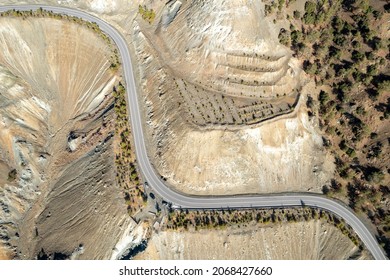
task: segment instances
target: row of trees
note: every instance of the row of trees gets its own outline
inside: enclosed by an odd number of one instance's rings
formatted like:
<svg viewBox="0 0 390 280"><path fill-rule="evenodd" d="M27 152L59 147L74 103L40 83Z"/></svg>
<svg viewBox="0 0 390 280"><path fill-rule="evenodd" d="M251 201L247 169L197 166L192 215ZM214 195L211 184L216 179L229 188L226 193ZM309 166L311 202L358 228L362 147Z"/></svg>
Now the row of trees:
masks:
<svg viewBox="0 0 390 280"><path fill-rule="evenodd" d="M131 137L131 132L128 117L127 105L125 95L125 87L120 83L113 90L115 117L116 115L115 124L115 133L117 137L116 160L115 159L117 173L116 176L116 180L119 186L123 189L125 201L127 202L129 215L133 215L143 206L147 199L147 195L143 187L140 183L139 176L137 170L134 152L132 148Z"/></svg>
<svg viewBox="0 0 390 280"><path fill-rule="evenodd" d="M169 214L167 223L165 225L167 229L186 229L193 228L196 230L203 229L218 228L220 229L229 226L246 227L252 223L263 224L289 222L294 222L314 220L320 219L328 222L339 228L343 234L349 237L358 247L362 244L352 229L340 218L323 210L305 207L300 207L302 208L265 210L264 209L250 210L222 210L218 211L208 210L197 211L181 210L171 210Z"/></svg>

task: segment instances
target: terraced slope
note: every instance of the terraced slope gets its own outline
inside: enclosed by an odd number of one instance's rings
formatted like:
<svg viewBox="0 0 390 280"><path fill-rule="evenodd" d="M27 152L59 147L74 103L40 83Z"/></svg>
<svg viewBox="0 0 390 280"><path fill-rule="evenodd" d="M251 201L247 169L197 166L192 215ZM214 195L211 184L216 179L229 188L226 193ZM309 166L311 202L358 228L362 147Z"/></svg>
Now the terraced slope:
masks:
<svg viewBox="0 0 390 280"><path fill-rule="evenodd" d="M273 117L291 112L298 100L302 84L301 77L301 70L291 56L291 52L286 48L273 39L271 32L272 26L262 18L261 9L258 4L223 1L213 1L205 5L205 1L191 1L185 2L175 1L166 6L162 13L161 19L157 25L153 35L145 33L146 37L154 39L149 42L158 47L159 54L176 78L176 86L189 114L187 118L189 122L202 126L225 125L232 126L240 124L254 124Z"/></svg>
<svg viewBox="0 0 390 280"><path fill-rule="evenodd" d="M136 57L141 99L145 103L144 114L150 157L154 159L154 164L160 174L172 186L182 192L201 195L212 194L267 193L289 191L311 191L320 192L333 171L332 159L324 154L321 137L316 130L317 120L308 116L306 102L313 89L313 84L302 70L289 49L279 43L277 30L272 22L264 16L264 7L261 1L225 1L221 0L199 1L172 1L166 4L160 3L147 6L157 12L153 24L139 16L134 23L132 34Z"/></svg>

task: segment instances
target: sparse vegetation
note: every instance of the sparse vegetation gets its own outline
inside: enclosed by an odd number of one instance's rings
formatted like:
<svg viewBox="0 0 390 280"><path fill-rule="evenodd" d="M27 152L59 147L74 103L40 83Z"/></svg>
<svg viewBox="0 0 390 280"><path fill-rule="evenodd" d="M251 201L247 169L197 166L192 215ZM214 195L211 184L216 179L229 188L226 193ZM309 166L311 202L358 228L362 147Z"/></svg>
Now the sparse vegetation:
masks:
<svg viewBox="0 0 390 280"><path fill-rule="evenodd" d="M155 13L153 9L149 9L145 6L139 5L138 12L139 10L139 13L145 21L149 22L149 24L152 24L155 18Z"/></svg>
<svg viewBox="0 0 390 280"><path fill-rule="evenodd" d="M124 197L127 203L129 215L133 215L141 208L142 208L147 199L147 196L142 185L141 186L136 164L134 151L132 150L130 126L128 120L128 115L125 94L125 87L120 83L113 90L113 95L115 99L114 109L116 117L115 124L115 134L117 137L116 157L115 162L117 171L116 178L117 183L124 190Z"/></svg>
<svg viewBox="0 0 390 280"><path fill-rule="evenodd" d="M8 174L14 188L22 188L22 192L13 192L7 195L8 201L4 201L4 194L0 195L2 203L0 217L2 221L0 226L2 245L10 251L9 256L17 259L24 258L34 258L38 252L34 250L22 256L26 244L17 241L24 231L20 232L16 225L24 222L20 219L26 215L31 215L32 221L36 226L31 229L32 235L28 243L33 246L42 235L39 218L40 209L33 207L38 198L43 186L47 186L47 199L41 206L51 210L41 218L50 220L53 226L44 233L52 238L43 242L48 258L62 258L68 253L77 256L81 253L88 258L104 258L112 249L112 237L124 231L117 225L123 222L123 216L126 212L125 200L115 201L121 193L115 182L114 147L119 137L114 135L115 124L114 99L108 86L118 78L119 74L110 68L113 47L106 36L98 30L97 24L83 22L78 19L54 14L41 10L36 12L13 12L1 14L2 26L6 24L8 33L16 36L5 36L1 42L3 47L12 46L12 52L1 54L2 65L0 71L13 84L32 89L20 91L18 95L8 94L8 88L4 88L8 102L2 103L1 114L2 118L14 117L22 119L24 124L16 123L6 131L2 130L7 136L0 141L2 153L2 172L6 180ZM71 230L73 234L63 235L66 231L74 226L57 220L54 216L63 217L63 213L73 218L81 212L84 222ZM98 247L84 250L85 228L88 232L88 240L96 240L100 242ZM56 242L59 238L65 240L59 248L54 250L46 249ZM28 127L35 122L43 130L31 133ZM55 189L67 188L67 196L57 195ZM23 106L12 106L22 100L27 100ZM13 147L6 142L16 136ZM15 150L15 156L4 154ZM39 99L39 107L33 104ZM29 113L29 108L37 108ZM11 167L8 171L5 166Z"/></svg>
<svg viewBox="0 0 390 280"><path fill-rule="evenodd" d="M296 57L302 60L304 70L314 78L319 89L318 102L319 100L318 114L320 125L327 141L326 146L336 159L335 184L323 189L327 194L347 201L355 211L364 213L377 227L380 241L390 256L390 247L389 218L390 210L386 203L390 198L388 189L389 181L389 143L386 136L390 126L388 120L390 109L390 78L388 74L389 42L387 32L383 27L390 18L382 2L374 6L367 0L346 1L336 0L306 1L303 16L297 11L285 9L284 12L290 14L290 29L291 47ZM288 46L287 31L282 30L279 36L280 42Z"/></svg>
<svg viewBox="0 0 390 280"><path fill-rule="evenodd" d="M180 97L184 99L189 106L190 115L191 117L190 121L198 125L208 125L219 124L226 125L255 124L265 120L273 118L280 115L291 113L295 107L294 101L296 91L293 96L286 96L286 93L280 94L276 94L276 98L279 98L276 110L273 110L275 99L258 98L257 100L250 99L234 98L207 91L200 85L193 84L177 78L174 82ZM240 80L233 83L245 84L249 85L249 81ZM254 81L250 86L256 86L260 84L258 81Z"/></svg>
<svg viewBox="0 0 390 280"><path fill-rule="evenodd" d="M362 243L352 228L348 225L340 218L323 210L305 207L299 208L285 209L281 209L233 210L222 210L218 211L210 210L195 211L183 210L171 210L168 217L168 220L165 226L168 229L187 229L192 228L196 230L216 228L222 229L230 226L247 227L249 224L254 223L265 225L275 223L295 222L321 219L335 226L357 246L362 247Z"/></svg>
<svg viewBox="0 0 390 280"><path fill-rule="evenodd" d="M124 197L127 202L130 216L137 211L143 205L147 198L142 186L140 185L139 178L136 168L134 152L132 152L130 138L131 138L125 96L125 89L121 83L113 91L113 95L115 99L114 107L116 116L115 129L115 133L119 138L115 162L117 170L116 181L122 188L124 192ZM21 17L24 19L31 17L42 18L47 17L59 19L65 19L74 22L94 31L101 38L108 44L112 51L110 69L116 71L120 64L118 51L110 39L99 27L96 23L88 22L76 17L58 14L41 9L36 11L17 11L13 10L0 13L0 17ZM8 181L15 181L17 174L16 168L8 173Z"/></svg>

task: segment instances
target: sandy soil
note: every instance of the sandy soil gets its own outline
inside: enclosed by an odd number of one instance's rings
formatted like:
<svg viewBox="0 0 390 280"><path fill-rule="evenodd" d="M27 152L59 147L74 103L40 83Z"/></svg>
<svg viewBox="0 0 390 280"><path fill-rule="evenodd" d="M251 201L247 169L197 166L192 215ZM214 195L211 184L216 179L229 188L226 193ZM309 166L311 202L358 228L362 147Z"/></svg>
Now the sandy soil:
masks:
<svg viewBox="0 0 390 280"><path fill-rule="evenodd" d="M168 26L162 26L164 15L152 25L139 21L134 24L134 46L138 61L142 62L138 66L145 109L146 130L150 146L150 154L158 171L172 187L182 192L201 195L213 194L264 193L295 191L304 191L321 192L321 187L330 180L334 171L333 158L326 155L318 128L317 120L308 117L306 105L307 96L313 94L313 83L300 71L298 66L287 50L277 43L277 35L267 17L258 19L270 30L261 32L255 37L251 36L252 29L246 28L244 32L237 33L241 27L235 18L242 18L236 14L242 11L227 3L218 8L224 10L224 15L236 15L229 17L208 18L203 21L193 20L192 15L207 11L222 1L213 1L209 6L185 1ZM244 67L247 75L264 79L265 73L270 73L268 82L273 84L272 89L261 86L268 96L267 106L262 103L265 96L237 96L231 85L213 87L222 79L231 81L235 75L228 71L214 77L208 70L227 63L233 49L241 49L243 39L257 56L235 55L235 67ZM295 94L293 89L299 83L299 101L294 111L267 121L257 119L258 109L267 114L269 105L276 111L283 97L273 90L284 86L288 96ZM275 61L288 68L297 75L291 75L286 72L280 77L273 76L279 69L268 60L260 58L266 53L268 57L286 57ZM248 93L259 90L257 85L248 85L244 82L239 92ZM253 12L254 6L248 4L248 23L255 15L262 17L261 13ZM224 32L213 34L212 30L220 22ZM250 68L257 63L263 66L262 70ZM208 30L203 37L196 30ZM217 52L223 55L213 57L212 52ZM204 122L196 120L200 116L204 118ZM283 80L284 76L291 78L291 81ZM253 119L242 118L249 114ZM261 122L253 124L255 118ZM188 50L184 53L179 52L183 49ZM249 102L251 106L242 104ZM205 65L204 69L198 65ZM189 27L194 29L188 32Z"/></svg>
<svg viewBox="0 0 390 280"><path fill-rule="evenodd" d="M226 7L225 15L246 12L231 5L221 5L223 1L212 1L211 6L187 5L192 1L181 1L180 9L165 6L166 1L88 0L48 0L44 3L80 8L104 18L124 34L136 62L134 66L141 99L145 103L144 116L151 156L157 169L172 186L184 192L199 194L216 194L256 192L309 191L319 192L322 185L327 182L333 172L332 159L327 157L322 149L321 137L316 131L317 121L308 118L305 109L305 95L313 93L310 84L302 89L302 106L290 118L259 125L262 112L270 114L270 103L283 109L290 101L279 95L306 85L305 77L287 51L277 44L278 27L265 19L261 21L270 31L258 32L258 18L234 23L234 30L229 33L231 16L214 18L206 39L200 35L206 21L187 20L197 29L198 34L180 34L187 27L175 23L175 18L185 22L184 11L190 7L193 14L211 15L210 9L215 6ZM11 212L1 219L12 222L12 226L3 229L22 250L21 258L33 258L42 247L48 252L75 253L77 258L114 258L132 242L139 242L142 231L135 238L131 233L135 226L124 218L125 213L119 205L121 201L110 170L112 153L110 141L95 153L96 144L103 141L110 131L110 126L95 138L91 137L101 123L101 118L95 123L88 118L76 125L66 120L91 112L102 112L111 102L98 102L108 91L97 89L115 78L101 68L106 63L105 50L94 37L75 27L27 22L0 24L11 36L3 39L1 47L5 49L16 46L16 54L1 53L0 79L7 87L0 90L9 93L10 100L22 97L29 111L17 113L15 109L4 112L12 122L3 120L4 126L12 125L12 134L28 141L16 143L16 138L0 129L0 175L6 174L23 160L29 164L18 172L24 179L10 184L5 176L0 176L0 184L6 191L3 202ZM138 258L221 258L225 255L230 258L348 258L357 250L342 236L323 233L324 225L309 224L306 228L302 222L285 231L281 228L276 228L277 240L273 229L247 229L243 231L162 232L154 235L147 250ZM56 82L50 81L56 74L64 58L86 72L75 75L66 64L68 75L73 73L74 83L64 78L60 87L75 93L69 100L53 86ZM263 65L269 73L259 74L262 69L261 59L235 52L242 47L239 43L246 42L245 47L260 54L282 55L276 64L267 58ZM264 96L252 95L260 88L254 79L280 85L281 91L266 91L273 100L258 104ZM156 11L156 20L151 25L141 19L137 12L139 2ZM58 43L51 53L39 53L37 61L32 60L30 53L35 49L42 50L52 39ZM70 130L89 131L87 145L83 146L81 136L68 140ZM213 80L198 86L214 67L218 68L214 77L219 88L212 88ZM164 41L179 46L184 46L185 54L163 49ZM3 0L2 4L41 3L39 0ZM296 236L303 249L297 250L284 234L289 232L291 238ZM86 99L84 86L87 80L92 89L94 100ZM240 243L254 241L262 250L247 247L241 252ZM37 127L45 127L44 134L50 131L55 139L46 139L37 133ZM52 29L61 27L67 32L66 42L60 42L58 29L54 33ZM161 23L170 25L169 36L158 34ZM253 14L261 18L262 3L251 0L257 12ZM54 175L48 176L45 170L52 163L56 163ZM61 44L71 48L78 46L78 52L72 54L61 48ZM215 241L215 249L205 250L208 239ZM207 62L207 69L193 73L203 62ZM56 243L61 232L66 232L67 238ZM225 84L226 75L238 81ZM340 247L344 253L325 250ZM77 151L69 159L67 149ZM40 197L31 212L25 212ZM21 195L20 181L27 192ZM283 243L273 251L275 241ZM15 61L24 61L22 65L12 66ZM230 125L242 120L237 128ZM330 235L334 243L324 240ZM194 244L194 238L199 238L202 242ZM177 58L170 63L166 57ZM191 113L198 119L198 124L192 118ZM201 250L211 253L202 256ZM90 82L88 77L99 77ZM60 50L64 51L58 56L54 55ZM89 74L86 65L93 70ZM220 33L218 26L225 27ZM234 98L228 99L230 91ZM230 67L221 67L228 62ZM183 82L187 79L187 90Z"/></svg>
<svg viewBox="0 0 390 280"><path fill-rule="evenodd" d="M55 1L48 0L47 3L81 8L106 19L124 34L134 52L135 65L141 96L146 105L144 114L150 147L150 154L158 171L174 187L184 192L200 194L248 193L252 192L317 191L329 180L333 171L333 159L326 156L322 148L321 138L316 131L316 120L307 120L304 105L301 113L288 120L283 120L259 127L246 128L239 124L251 124L272 113L277 113L269 106L285 110L283 93L292 94L307 82L296 61L291 57L291 53L278 43L278 26L263 16L263 4L259 1L251 2L245 9L246 1L231 3L221 0L210 1L209 5L188 1L175 1L166 6L164 1L141 1L149 8L153 8L156 13L156 20L151 25L137 15L138 3L121 0L102 1L96 0L73 0ZM222 124L233 124L237 122L240 132L226 131ZM259 95L250 96L261 90L276 100L267 101ZM273 88L252 84L256 79L274 84ZM303 99L313 91L310 87L299 91ZM17 3L36 3L39 1L31 0ZM208 13L215 8L221 12L217 13ZM15 3L15 0L5 0L5 3ZM204 20L195 20L197 15ZM241 94L250 94L242 99ZM236 52L243 49L245 54ZM209 131L204 131L204 126L208 127ZM282 175L278 170L284 170Z"/></svg>
<svg viewBox="0 0 390 280"><path fill-rule="evenodd" d="M116 244L124 234L128 234L132 223L128 216L121 191L115 182L115 171L113 146L114 122L112 88L118 79L116 73L109 68L111 52L108 46L92 31L75 23L64 20L30 18L25 20L0 18L0 46L2 50L0 57L1 102L0 113L0 168L6 170L0 174L0 205L4 211L0 212L1 227L0 232L9 239L5 244L19 248L17 258L32 259L43 249L48 254L59 252L68 255L76 254L77 258L96 259L106 259L111 257ZM8 180L8 174L14 168L17 172L15 180Z"/></svg>
<svg viewBox="0 0 390 280"><path fill-rule="evenodd" d="M238 228L229 228L222 230L183 231L179 232L169 231L164 231L153 235L145 251L136 256L136 259L248 259L300 259L307 260L311 259L315 260L322 259L347 259L351 258L366 259L370 258L367 252L358 253L358 248L345 236L336 228L324 222L312 220L308 222L300 222L269 227L250 226Z"/></svg>
<svg viewBox="0 0 390 280"><path fill-rule="evenodd" d="M11 252L5 248L0 247L0 260L7 260L12 259L12 252Z"/></svg>

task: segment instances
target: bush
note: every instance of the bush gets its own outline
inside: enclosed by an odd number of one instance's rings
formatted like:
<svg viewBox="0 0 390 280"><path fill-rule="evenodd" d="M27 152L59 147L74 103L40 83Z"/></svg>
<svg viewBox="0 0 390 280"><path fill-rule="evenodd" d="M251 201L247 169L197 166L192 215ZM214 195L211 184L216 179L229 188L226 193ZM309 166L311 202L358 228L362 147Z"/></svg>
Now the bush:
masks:
<svg viewBox="0 0 390 280"><path fill-rule="evenodd" d="M8 174L8 181L11 182L15 181L17 177L17 171L18 170L15 169L11 170Z"/></svg>
<svg viewBox="0 0 390 280"><path fill-rule="evenodd" d="M359 52L360 51L354 50L353 49L352 55L352 57L351 55L353 61L358 62L360 62L364 60L365 56L364 54Z"/></svg>
<svg viewBox="0 0 390 280"><path fill-rule="evenodd" d="M367 181L376 183L380 183L384 178L384 176L383 172L379 170L380 171L375 171L370 173L370 174L367 175Z"/></svg>
<svg viewBox="0 0 390 280"><path fill-rule="evenodd" d="M316 20L315 14L311 13L305 13L303 17L303 20L305 24L310 25L315 23L315 18Z"/></svg>
<svg viewBox="0 0 390 280"><path fill-rule="evenodd" d="M349 157L353 158L357 155L356 154L355 150L349 147L346 152L346 153Z"/></svg>
<svg viewBox="0 0 390 280"><path fill-rule="evenodd" d="M285 0L279 0L278 6L278 10L281 11L285 3Z"/></svg>
<svg viewBox="0 0 390 280"><path fill-rule="evenodd" d="M272 6L271 5L267 5L266 3L265 8L265 15L268 15L272 13Z"/></svg>
<svg viewBox="0 0 390 280"><path fill-rule="evenodd" d="M279 34L278 38L280 43L286 46L289 46L290 44L290 37L288 32L283 28L282 28L279 33Z"/></svg>
<svg viewBox="0 0 390 280"><path fill-rule="evenodd" d="M378 83L378 88L377 86L379 94L383 94L387 92L387 93L390 92L390 80L386 80L382 81Z"/></svg>
<svg viewBox="0 0 390 280"><path fill-rule="evenodd" d="M378 134L374 132L373 131L370 135L370 139L376 139L378 136Z"/></svg>
<svg viewBox="0 0 390 280"><path fill-rule="evenodd" d="M150 24L153 23L153 22L155 18L155 13L153 9L150 9L150 10L145 6L139 5L139 13L142 17L142 18L150 23Z"/></svg>
<svg viewBox="0 0 390 280"><path fill-rule="evenodd" d="M319 100L321 105L327 104L326 103L329 101L330 97L329 99L329 94L326 92L322 90L321 89L319 96Z"/></svg>
<svg viewBox="0 0 390 280"><path fill-rule="evenodd" d="M301 17L301 13L299 11L295 10L293 13L294 18L296 19L300 19Z"/></svg>
<svg viewBox="0 0 390 280"><path fill-rule="evenodd" d="M305 12L308 13L315 13L316 9L316 3L309 1L308 0L305 4Z"/></svg>
<svg viewBox="0 0 390 280"><path fill-rule="evenodd" d="M373 50L378 50L382 47L382 43L380 38L376 36L372 38L368 43Z"/></svg>

